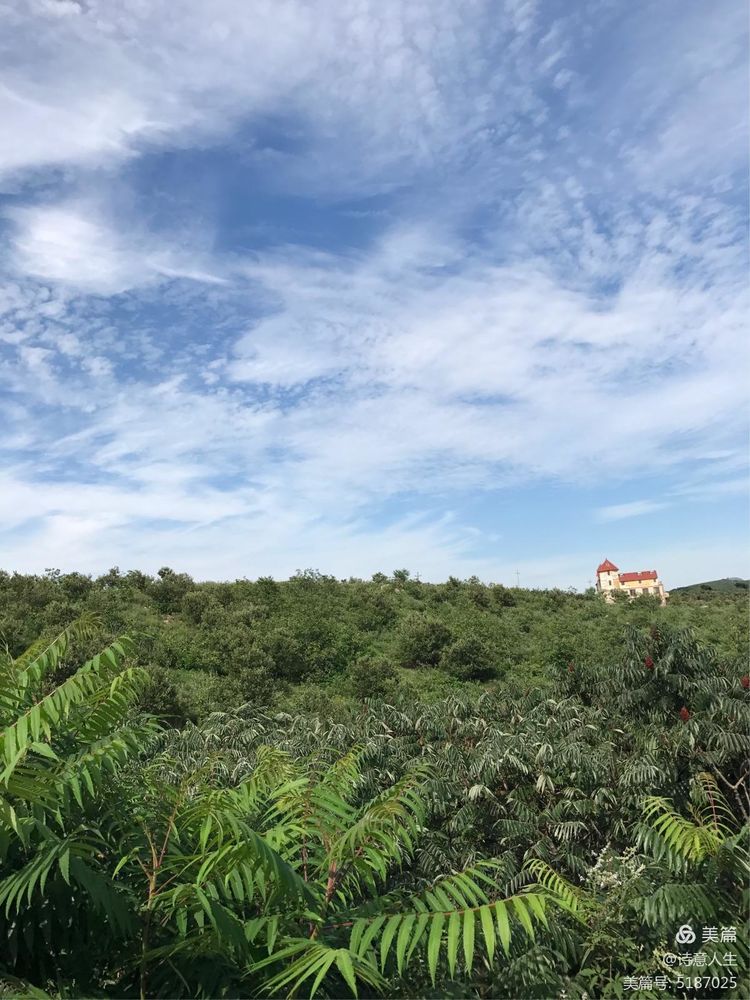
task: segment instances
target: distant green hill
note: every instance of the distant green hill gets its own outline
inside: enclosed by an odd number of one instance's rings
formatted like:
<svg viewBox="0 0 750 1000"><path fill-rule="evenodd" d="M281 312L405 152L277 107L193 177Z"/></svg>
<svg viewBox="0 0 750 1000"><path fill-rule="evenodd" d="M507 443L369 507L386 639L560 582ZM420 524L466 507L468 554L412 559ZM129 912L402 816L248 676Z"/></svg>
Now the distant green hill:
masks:
<svg viewBox="0 0 750 1000"><path fill-rule="evenodd" d="M672 588L671 593L674 594L680 593L684 594L711 591L726 593L735 593L739 591L747 591L750 586L750 581L736 577L730 577L717 580L699 583L683 587L676 588Z"/></svg>

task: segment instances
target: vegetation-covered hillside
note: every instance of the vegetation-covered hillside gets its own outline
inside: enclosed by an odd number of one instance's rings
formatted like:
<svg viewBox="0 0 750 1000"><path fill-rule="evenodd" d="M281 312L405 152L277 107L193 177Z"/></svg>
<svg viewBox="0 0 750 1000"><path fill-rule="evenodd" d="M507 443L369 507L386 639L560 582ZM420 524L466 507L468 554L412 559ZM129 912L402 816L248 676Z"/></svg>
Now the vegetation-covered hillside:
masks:
<svg viewBox="0 0 750 1000"><path fill-rule="evenodd" d="M13 656L41 635L51 636L87 611L101 622L79 653L78 660L124 632L134 636L136 664L149 668L154 680L147 706L178 721L188 718L197 721L214 712L247 702L290 711L321 711L328 714L354 709L367 696L435 699L463 689L473 692L495 687L516 692L548 688L569 665L617 667L625 652L625 627L629 624L692 628L699 639L729 661L748 662L747 595L742 590L730 595L677 595L664 609L648 597L607 607L593 594L486 586L476 580L426 584L401 571L367 580L340 581L308 570L283 583L267 579L226 583L196 583L188 576L165 568L155 577L113 570L98 578L51 572L42 577L0 573L0 633Z"/></svg>
<svg viewBox="0 0 750 1000"><path fill-rule="evenodd" d="M69 997L218 997L323 996L513 998L707 997L749 995L747 911L750 723L744 600L725 596L676 599L665 609L647 599L607 606L592 594L513 590L468 581L426 586L401 572L364 583L303 574L292 580L200 584L167 570L156 578L112 572L94 581L80 575L0 576L0 613L7 648L0 655L0 941L0 994ZM680 944L674 936L686 922L696 929L696 944Z"/></svg>
<svg viewBox="0 0 750 1000"><path fill-rule="evenodd" d="M732 577L699 583L680 588L675 588L672 593L675 594L698 594L712 591L728 593L735 593L739 591L747 592L750 586L750 581L740 578Z"/></svg>

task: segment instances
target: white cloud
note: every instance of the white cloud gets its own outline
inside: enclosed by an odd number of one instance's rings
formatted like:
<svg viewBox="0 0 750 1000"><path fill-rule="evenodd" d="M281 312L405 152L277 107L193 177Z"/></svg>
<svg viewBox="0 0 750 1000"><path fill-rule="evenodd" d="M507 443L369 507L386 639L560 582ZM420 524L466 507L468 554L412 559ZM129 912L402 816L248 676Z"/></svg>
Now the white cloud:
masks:
<svg viewBox="0 0 750 1000"><path fill-rule="evenodd" d="M427 163L454 146L457 129L468 137L493 117L486 96L499 93L532 96L519 51L534 19L476 0L459 7L445 0L404 4L396 0L312 6L298 0L262 0L249 9L239 0L181 3L179 18L168 0L124 0L116 5L96 0L79 5L79 16L62 18L46 4L28 0L5 12L5 37L12 41L0 96L5 142L0 142L0 171L67 163L90 164L118 161L146 147L212 139L249 116L271 114L300 117L300 132L316 169L341 183L348 177L351 157L372 177L407 158ZM501 65L488 65L480 56L488 32L509 44ZM340 156L318 159L314 149L327 146L345 130L347 142L336 141Z"/></svg>
<svg viewBox="0 0 750 1000"><path fill-rule="evenodd" d="M42 570L52 558L53 564L97 572L114 564L154 571L166 563L186 570L201 578L255 576L269 573L286 578L298 569L316 567L339 576L364 575L408 565L429 579L443 578L452 573L493 575L493 561L467 554L465 533L440 519L412 517L375 531L356 518L339 522L316 515L279 494L272 503L243 503L244 513L237 513L235 499L168 486L139 490L138 495L122 490L93 486L75 491L76 501L85 493L84 503L66 503L66 494L47 497L7 478L3 483L3 495L8 501L27 502L27 514L36 514L40 522L18 530L4 544L4 564L19 569ZM184 517L197 519L189 523L167 523L174 503ZM221 554L221 570L217 572L217 552Z"/></svg>
<svg viewBox="0 0 750 1000"><path fill-rule="evenodd" d="M154 572L162 565L171 565L202 579L229 579L269 574L282 579L303 568L313 567L340 577L361 576L405 566L425 580L440 581L452 574L515 585L517 570L523 587L574 587L581 590L590 585L600 553L566 547L552 555L529 556L515 559L489 551L484 536L472 532L453 517L414 513L386 525L375 526L364 519L317 512L283 492L245 497L195 488L194 470L173 464L168 468L145 469L138 485L91 484L85 488L58 483L46 491L37 484L31 486L11 472L0 477L0 521L13 530L3 545L5 566L21 571L40 572L50 565L97 574L114 565ZM655 566L668 588L729 575L748 576L747 556L732 543L714 540L711 544L693 542L619 551L616 558L623 567ZM179 511L184 521L170 520Z"/></svg>
<svg viewBox="0 0 750 1000"><path fill-rule="evenodd" d="M0 86L0 175L67 165L108 168L147 151L224 141L234 128L248 128L250 154L269 166L277 182L338 197L359 190L397 188L425 171L464 171L468 162L476 166L451 186L454 206L489 185L488 195L523 189L531 178L569 169L581 172L588 190L617 191L628 181L644 190L671 191L683 181L721 188L744 163L746 152L746 21L744 11L695 5L634 3L624 12L609 4L567 10L553 21L537 3L474 0L458 5L447 0L373 0L312 6L300 0L259 0L249 13L242 0L185 1L177 18L168 0L71 3L25 0L3 9L3 71ZM254 123L281 118L293 143L277 143L253 132ZM550 107L548 89L562 88ZM607 52L606 59L590 58L592 51Z"/></svg>
<svg viewBox="0 0 750 1000"><path fill-rule="evenodd" d="M662 224L656 246L613 245L596 235L594 245L624 275L620 294L602 302L595 278L571 282L540 256L501 266L432 229L392 230L371 252L341 256L288 249L262 255L243 272L275 311L238 338L231 354L214 351L208 384L195 386L193 361L167 363L163 381L120 384L108 358L90 341L76 305L68 317L51 298L56 331L21 344L15 377L30 406L54 403L66 410L67 420L32 421L45 454L85 470L84 480L115 476L111 496L89 486L91 532L97 532L96 511L122 508L116 538L135 537L148 514L174 522L178 534L191 524L190 546L217 535L216 520L255 517L258 510L288 511L295 530L314 536L310 557L330 531L347 538L355 521L364 540L370 506L409 490L419 492L418 509L453 491L559 478L585 484L607 475L610 482L682 468L735 460L740 448L736 415L744 405L744 294L724 253L712 262L712 233L698 272L675 277L670 262L683 256L684 224ZM166 500L142 475L155 466L174 469L181 488ZM605 521L646 512L657 500L609 508L600 514ZM84 516L71 491L56 489L60 512ZM73 377L58 366L79 361L95 375ZM154 545L177 545L168 532L146 528ZM220 502L206 484L224 481ZM468 541L445 543L453 555ZM277 537L264 520L262 538ZM242 519L235 530L255 532ZM578 250L588 253L584 234Z"/></svg>
<svg viewBox="0 0 750 1000"><path fill-rule="evenodd" d="M307 385L308 392L284 420L284 439L297 457L294 468L304 481L353 482L369 490L385 482L391 490L430 486L456 474L459 481L495 482L510 474L560 476L584 481L605 472L621 477L678 465L724 440L737 442L734 415L742 407L746 389L739 359L746 356L744 329L745 292L736 279L741 267L718 273L706 262L694 278L676 277L671 268L678 256L662 246L637 251L631 246L619 264L624 283L618 296L602 301L594 281L573 289L542 257L510 266L494 265L468 252L459 269L435 270L434 259L458 260L462 247L430 245L426 253L394 259L390 241L361 259L285 254L267 257L249 273L276 296L278 311L242 336L227 372L236 381L272 381L288 387ZM663 241L678 240L680 221L664 228ZM334 382L310 386L310 380L336 374ZM596 238L605 254L621 251Z"/></svg>
<svg viewBox="0 0 750 1000"><path fill-rule="evenodd" d="M678 17L666 6L651 9L652 16L633 23L628 47L633 56L638 55L638 71L623 78L614 99L615 114L625 131L639 140L627 142L628 159L642 183L651 190L672 190L681 183L711 185L718 175L728 179L735 172L745 175L748 137L747 94L748 80L746 11L737 6L707 8L681 5Z"/></svg>
<svg viewBox="0 0 750 1000"><path fill-rule="evenodd" d="M605 522L616 521L641 516L662 510L670 506L667 502L652 500L638 500L625 503L601 507L596 512L597 519Z"/></svg>
<svg viewBox="0 0 750 1000"><path fill-rule="evenodd" d="M114 233L83 207L41 207L17 209L10 214L16 226L14 245L16 266L21 272L48 281L72 284L93 292L113 294L141 281L144 276L144 267L136 251L119 243Z"/></svg>
<svg viewBox="0 0 750 1000"><path fill-rule="evenodd" d="M107 219L93 203L63 203L58 205L39 205L8 209L6 213L14 228L12 239L12 264L17 272L49 282L58 283L94 294L113 295L130 288L168 278L184 278L200 282L221 283L226 279L202 269L199 257L161 245L154 237L139 231L125 220Z"/></svg>
<svg viewBox="0 0 750 1000"><path fill-rule="evenodd" d="M747 474L747 464L744 455L731 454L731 466L744 468L745 474L736 478L723 478L721 467L717 468L713 476L708 475L708 469L701 469L703 481L685 483L675 490L675 495L680 498L684 497L701 500L716 500L726 497L746 497L750 491L750 480Z"/></svg>

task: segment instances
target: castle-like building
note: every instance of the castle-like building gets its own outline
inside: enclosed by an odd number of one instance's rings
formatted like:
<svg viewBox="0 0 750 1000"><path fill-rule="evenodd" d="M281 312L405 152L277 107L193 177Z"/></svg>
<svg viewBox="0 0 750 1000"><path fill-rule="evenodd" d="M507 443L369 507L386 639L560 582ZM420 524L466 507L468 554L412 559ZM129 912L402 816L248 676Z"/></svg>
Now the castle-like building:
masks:
<svg viewBox="0 0 750 1000"><path fill-rule="evenodd" d="M643 595L658 596L664 606L669 595L666 591L655 570L620 573L619 568L606 558L597 568L597 576L596 589L608 603L613 602L615 593L626 593L630 599Z"/></svg>

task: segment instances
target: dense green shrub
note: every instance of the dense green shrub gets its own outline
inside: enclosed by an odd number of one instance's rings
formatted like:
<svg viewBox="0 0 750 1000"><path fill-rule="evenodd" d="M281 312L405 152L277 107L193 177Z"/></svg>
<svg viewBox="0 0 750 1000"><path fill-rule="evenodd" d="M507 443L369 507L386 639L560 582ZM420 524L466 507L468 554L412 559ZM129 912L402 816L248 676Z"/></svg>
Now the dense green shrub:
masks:
<svg viewBox="0 0 750 1000"><path fill-rule="evenodd" d="M193 580L188 574L178 573L168 567L163 567L158 571L157 578L147 586L158 610L163 614L172 614L179 611L183 599L193 586Z"/></svg>
<svg viewBox="0 0 750 1000"><path fill-rule="evenodd" d="M365 589L357 588L350 597L350 604L353 616L358 628L367 633L377 632L391 625L397 619L397 610L387 592L369 587Z"/></svg>
<svg viewBox="0 0 750 1000"><path fill-rule="evenodd" d="M274 674L284 681L301 681L308 672L308 663L303 645L296 633L290 627L276 627L271 633L264 637L264 651L272 658Z"/></svg>
<svg viewBox="0 0 750 1000"><path fill-rule="evenodd" d="M398 632L396 643L396 653L400 664L405 667L434 666L438 664L442 651L452 639L451 629L438 619L419 614L412 614L405 619Z"/></svg>
<svg viewBox="0 0 750 1000"><path fill-rule="evenodd" d="M390 661L383 657L371 656L367 656L358 658L350 667L348 675L350 688L354 696L359 700L370 698L392 699L397 692L399 675L397 670Z"/></svg>
<svg viewBox="0 0 750 1000"><path fill-rule="evenodd" d="M497 584L490 588L490 593L495 604L499 607L512 607L516 606L516 600L511 590L501 584Z"/></svg>
<svg viewBox="0 0 750 1000"><path fill-rule="evenodd" d="M499 675L498 658L489 644L478 636L465 636L456 640L442 650L440 658L440 666L453 676L461 680L485 680Z"/></svg>

